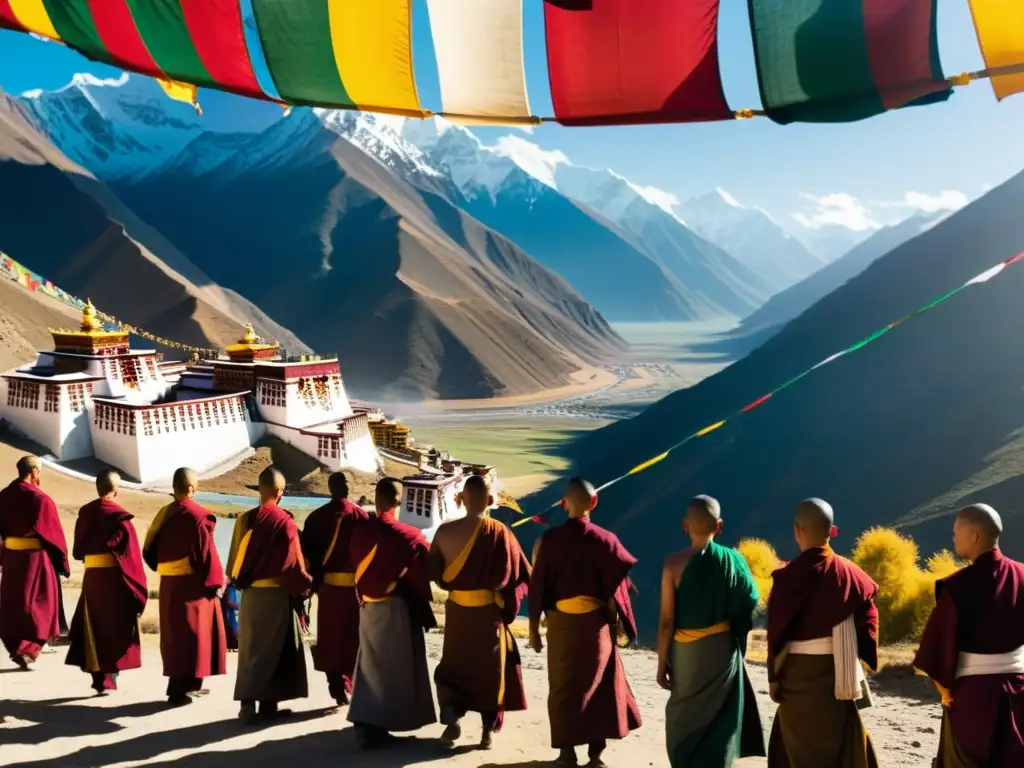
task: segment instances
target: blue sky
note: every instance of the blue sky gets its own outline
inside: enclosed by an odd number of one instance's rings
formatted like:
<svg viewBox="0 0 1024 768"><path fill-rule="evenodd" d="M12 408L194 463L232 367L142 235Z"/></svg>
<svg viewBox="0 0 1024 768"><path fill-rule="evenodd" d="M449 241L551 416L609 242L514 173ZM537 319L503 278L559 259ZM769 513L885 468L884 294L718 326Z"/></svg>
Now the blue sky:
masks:
<svg viewBox="0 0 1024 768"><path fill-rule="evenodd" d="M886 222L917 207L933 206L939 194L951 191L972 198L1024 168L1024 94L997 103L987 82L979 82L957 90L948 102L935 106L897 111L851 125L776 125L765 119L709 124L598 128L562 128L551 124L534 130L531 140L546 149L562 149L575 164L612 168L638 184L657 186L683 199L723 186L743 204L762 206L779 220L792 224L797 213L806 221ZM61 46L11 32L0 32L0 87L13 94L32 88L52 89L64 85L75 71L88 71L101 76L116 75L114 70L86 60ZM723 0L720 27L721 68L727 95L733 108L760 106L745 1ZM940 51L947 75L983 67L966 0L939 0ZM535 114L551 114L544 45L542 0L524 0L526 66L531 105ZM206 115L218 129L250 128L281 115L279 109L224 94L203 92L201 99ZM425 0L414 0L414 50L418 88L427 108L441 106ZM513 129L488 129L478 132L487 142Z"/></svg>

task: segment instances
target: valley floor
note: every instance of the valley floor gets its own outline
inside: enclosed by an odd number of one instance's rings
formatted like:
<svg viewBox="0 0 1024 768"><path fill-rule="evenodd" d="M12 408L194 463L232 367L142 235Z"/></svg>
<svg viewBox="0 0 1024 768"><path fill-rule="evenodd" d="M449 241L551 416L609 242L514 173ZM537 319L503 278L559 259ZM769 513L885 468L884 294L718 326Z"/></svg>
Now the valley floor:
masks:
<svg viewBox="0 0 1024 768"><path fill-rule="evenodd" d="M88 676L63 664L65 648L42 657L33 672L19 674L5 658L0 664L4 694L0 711L8 720L0 726L0 765L61 767L171 765L181 768L246 768L282 765L300 755L304 764L356 765L365 768L394 768L411 765L437 765L471 768L543 768L555 755L549 747L545 699L547 688L545 657L523 648L523 676L529 699L527 712L510 714L490 753L473 749L480 727L471 715L465 722L463 741L454 752L446 752L439 743L440 725L424 728L385 751L360 754L344 713L327 713L332 704L323 675L313 672L307 656L311 696L291 704L297 713L290 721L262 729L242 729L236 721L237 704L231 699L238 654L229 654L229 674L207 681L211 694L189 707L168 712L163 701L164 686L157 643L146 642L143 668L120 675L118 692L103 698L90 697ZM873 680L875 705L863 713L881 764L889 768L927 768L937 747L940 705L928 681L910 674L884 672ZM664 692L655 684L655 657L648 651L624 651L624 665L642 711L643 727L623 741L611 743L605 759L613 767L668 766L664 749ZM767 735L776 709L768 698L765 667L753 663L749 668ZM432 668L441 655L442 635L432 632L426 640ZM737 768L765 768L765 759L747 758Z"/></svg>

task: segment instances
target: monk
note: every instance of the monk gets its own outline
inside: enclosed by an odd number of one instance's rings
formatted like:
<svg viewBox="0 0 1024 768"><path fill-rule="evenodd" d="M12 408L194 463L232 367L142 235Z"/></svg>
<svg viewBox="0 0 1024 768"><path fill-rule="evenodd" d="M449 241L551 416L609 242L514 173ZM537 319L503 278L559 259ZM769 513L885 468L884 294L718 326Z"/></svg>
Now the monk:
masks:
<svg viewBox="0 0 1024 768"><path fill-rule="evenodd" d="M41 460L34 456L23 456L17 463L18 478L0 492L0 566L2 573L0 580L0 637L12 661L24 671L36 661L46 643L53 641L60 634L61 596L59 576L69 577L69 566L65 536L54 501L41 489Z"/></svg>
<svg viewBox="0 0 1024 768"><path fill-rule="evenodd" d="M348 481L343 473L335 472L328 479L331 501L310 514L305 523L301 538L302 547L308 570L313 580L313 590L318 594L317 641L312 650L314 669L326 674L330 694L340 707L349 703L359 643L359 621L360 605L355 586L355 569L349 553L349 543L356 521L369 519L367 513L348 499Z"/></svg>
<svg viewBox="0 0 1024 768"><path fill-rule="evenodd" d="M703 494L690 500L682 525L691 542L690 548L667 558L663 569L658 644L658 684L672 693L666 708L667 749L671 768L726 768L745 756L766 756L764 738L755 694L744 663L747 642L759 594L744 556L715 542L723 527L719 501Z"/></svg>
<svg viewBox="0 0 1024 768"><path fill-rule="evenodd" d="M936 606L926 626L913 666L933 679L943 698L943 719L936 768L1007 768L1024 765L1024 565L1004 556L998 546L1003 527L1000 515L986 504L975 504L960 510L955 521L953 538L956 554L971 565L936 583Z"/></svg>
<svg viewBox="0 0 1024 768"><path fill-rule="evenodd" d="M376 517L356 522L348 544L362 605L359 624L359 648L348 720L354 723L358 744L365 749L382 746L389 740L391 732L412 731L437 722L426 655L424 631L437 625L430 605L431 593L428 571L429 545L418 528L398 522L396 511L402 498L401 482L386 477L377 484L375 495Z"/></svg>
<svg viewBox="0 0 1024 768"><path fill-rule="evenodd" d="M199 478L190 468L178 468L172 478L173 502L162 508L150 526L143 548L143 556L148 566L160 575L160 644L164 675L168 678L167 695L169 704L176 707L190 704L194 698L209 693L202 685L204 678L226 674L226 634L219 599L224 586L224 573L214 541L215 515L193 501Z"/></svg>
<svg viewBox="0 0 1024 768"><path fill-rule="evenodd" d="M769 693L779 705L769 741L768 768L877 768L878 763L873 746L858 711L871 703L861 661L877 670L878 611L873 603L879 587L857 566L832 551L829 540L837 534L832 507L822 499L807 499L798 505L793 532L802 554L773 574L773 587L769 597L767 623Z"/></svg>
<svg viewBox="0 0 1024 768"><path fill-rule="evenodd" d="M603 766L602 755L608 739L620 739L641 726L640 712L626 678L616 644L619 621L630 641L636 640L636 626L629 595L629 572L636 561L615 535L593 523L590 516L599 499L593 485L580 478L573 478L568 484L561 504L570 517L567 522L543 534L537 550L529 591L530 645L538 654L544 649L539 629L542 613L547 616L549 698L548 705L553 747L559 750L558 765L577 765L576 745L588 745L590 766Z"/></svg>
<svg viewBox="0 0 1024 768"><path fill-rule="evenodd" d="M78 667L92 676L92 686L99 696L117 688L118 672L142 667L139 620L148 600L147 582L137 535L132 522L133 516L115 502L120 482L119 473L107 469L96 477L96 487L99 498L80 508L75 529L73 557L86 565L82 591L70 628L70 644L66 664Z"/></svg>
<svg viewBox="0 0 1024 768"><path fill-rule="evenodd" d="M530 566L516 538L506 525L489 517L488 511L494 504L494 497L484 476L470 475L460 495L467 517L442 524L433 537L430 554L431 576L449 595L445 605L445 631L442 658L434 673L442 722L447 727L441 739L450 746L461 737L460 719L469 711L480 713L482 721L481 748L490 749L493 733L500 730L505 712L526 710L519 651L509 627L515 619L529 586Z"/></svg>
<svg viewBox="0 0 1024 768"><path fill-rule="evenodd" d="M231 581L242 593L239 615L239 657L234 699L240 703L239 719L247 725L258 718L275 719L292 715L290 710L279 707L279 703L308 696L305 654L300 633L298 613L303 600L311 593L312 580L305 569L298 528L291 514L278 506L285 490L285 477L275 467L268 467L259 475L260 506L242 514L236 520L228 565Z"/></svg>

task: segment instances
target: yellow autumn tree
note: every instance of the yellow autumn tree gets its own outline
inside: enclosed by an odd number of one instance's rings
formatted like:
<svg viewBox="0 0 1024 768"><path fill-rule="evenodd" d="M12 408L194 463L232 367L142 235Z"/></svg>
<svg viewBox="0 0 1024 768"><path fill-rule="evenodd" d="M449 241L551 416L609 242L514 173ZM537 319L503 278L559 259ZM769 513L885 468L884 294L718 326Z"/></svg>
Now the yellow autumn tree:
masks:
<svg viewBox="0 0 1024 768"><path fill-rule="evenodd" d="M763 609L766 605L772 584L772 572L782 565L773 546L765 540L749 538L740 540L736 548L745 559L750 569L759 593L759 608Z"/></svg>

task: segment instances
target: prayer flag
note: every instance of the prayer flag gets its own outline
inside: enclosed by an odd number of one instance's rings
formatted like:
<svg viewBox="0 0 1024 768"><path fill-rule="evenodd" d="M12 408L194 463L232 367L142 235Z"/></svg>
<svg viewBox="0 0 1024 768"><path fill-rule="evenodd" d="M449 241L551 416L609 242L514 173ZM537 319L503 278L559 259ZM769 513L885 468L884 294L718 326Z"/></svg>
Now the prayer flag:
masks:
<svg viewBox="0 0 1024 768"><path fill-rule="evenodd" d="M939 57L936 24L936 0L748 0L760 91L766 114L776 122L845 122L863 119L890 109L947 100L952 91L943 74Z"/></svg>
<svg viewBox="0 0 1024 768"><path fill-rule="evenodd" d="M726 101L719 73L717 41L719 0L544 0L549 77L556 120L564 125L586 125L713 121L733 118Z"/></svg>
<svg viewBox="0 0 1024 768"><path fill-rule="evenodd" d="M970 5L979 43L987 70L1006 67L1024 66L1024 7L1019 0L970 0ZM997 99L1001 100L1011 95L1024 91L1024 70L1018 73L992 76L991 83Z"/></svg>
<svg viewBox="0 0 1024 768"><path fill-rule="evenodd" d="M443 109L454 120L479 124L516 124L536 121L530 114L526 88L523 53L522 22L522 0L427 0L431 30L438 69ZM464 116L475 116L467 121Z"/></svg>

